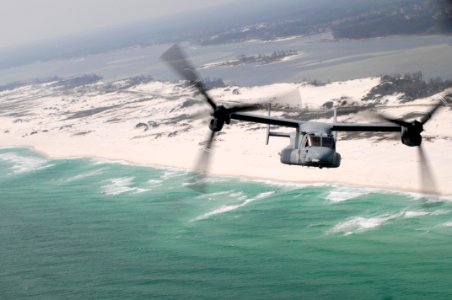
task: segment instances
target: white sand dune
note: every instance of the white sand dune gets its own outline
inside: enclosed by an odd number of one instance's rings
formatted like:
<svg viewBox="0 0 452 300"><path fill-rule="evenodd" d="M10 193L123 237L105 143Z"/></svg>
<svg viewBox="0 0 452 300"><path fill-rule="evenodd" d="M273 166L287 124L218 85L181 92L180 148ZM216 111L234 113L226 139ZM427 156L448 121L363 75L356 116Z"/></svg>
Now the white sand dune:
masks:
<svg viewBox="0 0 452 300"><path fill-rule="evenodd" d="M100 84L68 91L63 91L44 85L36 85L0 93L0 146L16 146L31 147L53 158L90 157L127 161L136 164L191 169L208 132L207 119L195 116L208 114L209 108L199 97L195 97L192 90L182 85L164 82L152 82L125 89L109 92ZM290 142L286 139L274 138L265 146L265 125L233 122L232 126L226 126L216 140L216 148L211 169L212 174L302 183L331 183L419 192L419 160L416 149L404 146L398 139L380 139L381 135L355 136L351 139L345 139L345 134L340 134L337 149L343 157L341 168L335 169L318 169L284 165L279 162L278 152ZM319 109L326 101L345 99L349 102L358 102L374 86L380 81L377 77L343 82L337 82L318 87L306 84L278 84L246 88L238 87L216 89L209 92L219 103L232 102L250 103L268 100L277 97L287 104L293 105L300 102L311 110ZM424 145L437 181L439 194L452 196L452 125L451 110L447 108L440 111L426 126ZM383 112L396 116L425 111L443 94L402 104L393 96L389 97ZM339 121L375 122L367 112L345 115ZM135 128L140 121L147 126ZM321 120L332 122L332 118ZM232 92L238 88L239 94ZM293 95L288 98L281 95Z"/></svg>

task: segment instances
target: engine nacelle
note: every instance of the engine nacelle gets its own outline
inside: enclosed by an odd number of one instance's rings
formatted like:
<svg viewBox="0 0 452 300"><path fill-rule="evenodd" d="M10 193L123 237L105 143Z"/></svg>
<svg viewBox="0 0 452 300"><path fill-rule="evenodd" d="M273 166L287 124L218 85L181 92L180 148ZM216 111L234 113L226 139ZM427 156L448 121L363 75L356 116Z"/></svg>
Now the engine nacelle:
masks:
<svg viewBox="0 0 452 300"><path fill-rule="evenodd" d="M210 122L209 127L212 131L217 132L221 131L225 123L229 125L231 121L230 114L231 112L223 106L217 106L212 114L213 118Z"/></svg>
<svg viewBox="0 0 452 300"><path fill-rule="evenodd" d="M401 140L403 144L408 146L411 147L419 146L422 142L422 137L420 133L423 130L419 130L416 126L417 125L413 125L413 126L408 128L404 127L402 129Z"/></svg>
<svg viewBox="0 0 452 300"><path fill-rule="evenodd" d="M217 132L221 131L224 125L225 121L221 119L215 118L211 119L211 120L209 124L209 127L212 131Z"/></svg>

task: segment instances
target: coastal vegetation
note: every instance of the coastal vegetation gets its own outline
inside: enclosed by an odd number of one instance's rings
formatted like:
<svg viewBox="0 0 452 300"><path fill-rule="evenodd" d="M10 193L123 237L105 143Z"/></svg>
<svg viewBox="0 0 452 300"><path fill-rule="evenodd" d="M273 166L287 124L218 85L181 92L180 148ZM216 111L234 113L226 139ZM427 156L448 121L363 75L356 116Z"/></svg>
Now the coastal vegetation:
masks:
<svg viewBox="0 0 452 300"><path fill-rule="evenodd" d="M235 66L245 64L269 64L274 62L278 62L283 60L286 58L293 56L298 55L298 51L294 50L279 50L274 52L270 54L246 55L239 55L236 59L227 61L220 63L215 66L225 66L223 67Z"/></svg>
<svg viewBox="0 0 452 300"><path fill-rule="evenodd" d="M443 80L440 78L434 78L424 81L422 72L416 72L412 73L389 75L385 75L381 77L380 84L372 88L369 92L362 100L376 100L381 99L386 96L392 95L401 94L400 99L403 102L411 101L420 98L428 97L443 91L448 88L452 87L452 80Z"/></svg>

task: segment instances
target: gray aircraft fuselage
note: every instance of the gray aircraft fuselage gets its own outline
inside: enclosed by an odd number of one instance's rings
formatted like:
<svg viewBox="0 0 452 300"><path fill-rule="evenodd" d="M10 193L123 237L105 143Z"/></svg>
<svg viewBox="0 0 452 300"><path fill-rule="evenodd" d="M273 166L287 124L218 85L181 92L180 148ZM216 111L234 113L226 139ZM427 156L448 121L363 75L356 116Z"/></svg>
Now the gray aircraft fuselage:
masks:
<svg viewBox="0 0 452 300"><path fill-rule="evenodd" d="M267 145L270 137L283 137L290 138L290 144L279 153L281 162L290 165L297 165L322 168L336 168L340 166L341 160L341 155L336 152L336 132L342 131L347 132L402 132L402 142L407 145L415 144L416 140L417 132L411 132L400 125L386 124L373 124L339 123L336 122L336 112L334 115L334 122L330 123L303 121L271 117L269 108L269 116L261 116L252 114L240 113L233 113L228 117L233 120L246 121L267 124ZM292 128L296 131L291 133L283 132L278 132L270 130L270 125Z"/></svg>
<svg viewBox="0 0 452 300"><path fill-rule="evenodd" d="M329 124L311 122L301 125L300 127L296 132L289 134L274 132L269 131L269 136L275 136L290 137L290 144L279 153L281 163L291 165L297 165L322 168L336 168L340 166L341 160L340 154L336 152L336 138L331 132L331 127Z"/></svg>
<svg viewBox="0 0 452 300"><path fill-rule="evenodd" d="M340 166L341 158L340 154L335 151L335 144L334 137L328 136L323 136L319 134L306 133L301 135L300 134L298 147L293 143L286 147L279 153L281 163L292 165L297 165L322 168L336 168ZM315 141L328 141L328 146L324 146L321 142L315 145Z"/></svg>

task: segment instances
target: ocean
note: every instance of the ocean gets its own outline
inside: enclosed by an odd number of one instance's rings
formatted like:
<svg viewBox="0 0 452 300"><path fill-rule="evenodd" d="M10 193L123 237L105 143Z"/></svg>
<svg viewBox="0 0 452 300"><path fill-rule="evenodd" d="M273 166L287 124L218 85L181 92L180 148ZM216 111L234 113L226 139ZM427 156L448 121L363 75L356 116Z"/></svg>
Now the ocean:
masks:
<svg viewBox="0 0 452 300"><path fill-rule="evenodd" d="M185 186L192 174L183 171L135 166L120 162L98 160L89 158L52 160L26 149L0 148L0 299L232 299L450 299L452 295L452 201L443 197L429 202L415 194L333 185L299 185L217 177L209 178L209 192L201 194Z"/></svg>

